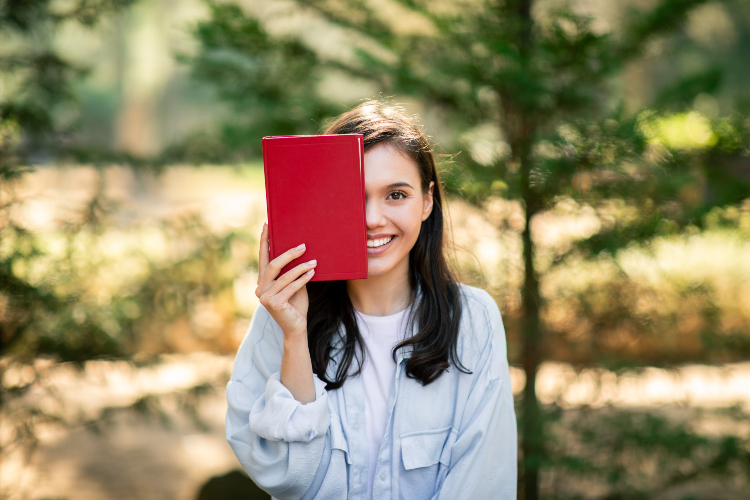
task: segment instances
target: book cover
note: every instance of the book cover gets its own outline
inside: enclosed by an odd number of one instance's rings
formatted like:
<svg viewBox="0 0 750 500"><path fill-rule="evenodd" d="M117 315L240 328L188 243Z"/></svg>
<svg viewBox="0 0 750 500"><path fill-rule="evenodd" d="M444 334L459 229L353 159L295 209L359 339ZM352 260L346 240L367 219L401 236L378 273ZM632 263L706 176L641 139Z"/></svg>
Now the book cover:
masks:
<svg viewBox="0 0 750 500"><path fill-rule="evenodd" d="M364 182L364 154L362 134L264 137L262 142L271 261L280 254L302 243L306 244L306 253L283 268L280 275L299 264L316 258L318 262L312 281L367 279L367 260Z"/></svg>

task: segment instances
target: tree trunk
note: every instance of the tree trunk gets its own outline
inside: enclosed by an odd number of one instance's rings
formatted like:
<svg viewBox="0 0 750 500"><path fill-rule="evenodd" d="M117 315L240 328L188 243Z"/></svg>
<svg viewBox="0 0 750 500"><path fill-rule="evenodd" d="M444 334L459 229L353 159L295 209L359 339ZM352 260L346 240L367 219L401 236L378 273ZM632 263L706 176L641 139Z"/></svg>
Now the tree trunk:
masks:
<svg viewBox="0 0 750 500"><path fill-rule="evenodd" d="M539 284L534 265L534 251L530 225L538 206L538 200L529 185L530 161L528 157L521 165L523 197L525 204L525 213L526 219L523 233L524 281L522 293L522 302L524 311L523 326L523 363L526 381L523 397L523 416L522 445L524 460L524 499L529 500L537 500L539 493L539 475L540 461L543 451L543 432L538 400L535 389L536 376L541 357L540 300Z"/></svg>
<svg viewBox="0 0 750 500"><path fill-rule="evenodd" d="M505 113L504 126L509 138L514 162L518 165L520 176L520 190L525 207L525 226L522 234L524 267L524 280L522 292L523 320L523 334L522 357L526 380L522 404L522 426L521 430L523 459L522 469L523 474L521 487L525 500L537 500L539 496L539 472L543 455L544 437L539 405L535 388L536 376L541 357L540 291L538 279L534 264L534 246L531 233L531 222L533 217L542 207L541 195L532 189L531 180L532 157L531 152L538 124L528 101L513 95L501 96ZM531 5L533 0L512 0L511 14L517 19L517 40L522 71L529 71L528 64L533 52Z"/></svg>
<svg viewBox="0 0 750 500"><path fill-rule="evenodd" d="M534 216L542 207L543 201L540 194L533 190L531 184L531 170L532 166L531 151L537 125L533 120L524 117L523 111L513 107L508 100L509 105L506 109L506 124L516 124L511 145L513 152L513 161L519 165L521 198L524 204L525 216L525 223L522 235L523 246L524 278L522 289L522 360L526 378L526 383L523 395L522 408L521 445L523 454L522 479L523 498L527 500L537 500L539 495L538 478L541 459L543 455L543 429L535 387L536 376L542 353L541 343L542 337L540 317L541 299L539 288L539 282L534 263L534 245L531 232L531 223Z"/></svg>

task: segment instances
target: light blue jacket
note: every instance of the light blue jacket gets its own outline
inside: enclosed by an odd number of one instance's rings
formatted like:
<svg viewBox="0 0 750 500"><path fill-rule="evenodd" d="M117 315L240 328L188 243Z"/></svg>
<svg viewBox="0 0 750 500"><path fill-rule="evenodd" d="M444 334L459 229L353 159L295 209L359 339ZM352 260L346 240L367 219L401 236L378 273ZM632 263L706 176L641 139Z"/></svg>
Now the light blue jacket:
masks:
<svg viewBox="0 0 750 500"><path fill-rule="evenodd" d="M465 374L453 367L427 386L405 376L405 361L411 352L400 349L388 404L389 414L374 481L372 499L515 499L517 476L517 438L504 329L497 305L485 291L461 284L464 305L458 343L459 360L473 373ZM238 351L233 372L227 387L226 437L244 469L257 484L277 499L366 499L369 457L364 396L360 376L350 376L340 389L325 391L324 383L315 375L316 401L301 405L279 381L283 342L282 330L261 305L254 314L247 334ZM336 367L331 362L328 374Z"/></svg>

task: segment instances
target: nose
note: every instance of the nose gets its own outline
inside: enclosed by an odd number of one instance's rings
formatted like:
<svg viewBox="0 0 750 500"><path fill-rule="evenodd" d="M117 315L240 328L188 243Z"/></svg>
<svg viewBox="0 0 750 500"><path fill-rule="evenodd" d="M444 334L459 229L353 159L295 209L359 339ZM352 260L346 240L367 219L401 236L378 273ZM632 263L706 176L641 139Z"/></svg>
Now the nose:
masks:
<svg viewBox="0 0 750 500"><path fill-rule="evenodd" d="M371 230L386 225L386 219L383 210L379 203L375 200L367 200L366 205L366 224L368 229Z"/></svg>

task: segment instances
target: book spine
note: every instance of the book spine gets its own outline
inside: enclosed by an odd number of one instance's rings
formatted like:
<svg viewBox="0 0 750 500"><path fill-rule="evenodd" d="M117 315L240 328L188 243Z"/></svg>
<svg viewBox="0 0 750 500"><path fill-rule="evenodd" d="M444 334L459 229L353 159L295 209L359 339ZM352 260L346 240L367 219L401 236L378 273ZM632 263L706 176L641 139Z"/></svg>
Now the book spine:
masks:
<svg viewBox="0 0 750 500"><path fill-rule="evenodd" d="M274 246L272 240L273 239L271 213L272 213L271 206L272 201L270 195L272 179L272 174L270 165L268 164L267 151L269 143L266 138L263 138L262 143L262 149L263 163L265 187L267 220L268 228L268 236L270 260L273 260L276 256L274 252Z"/></svg>

